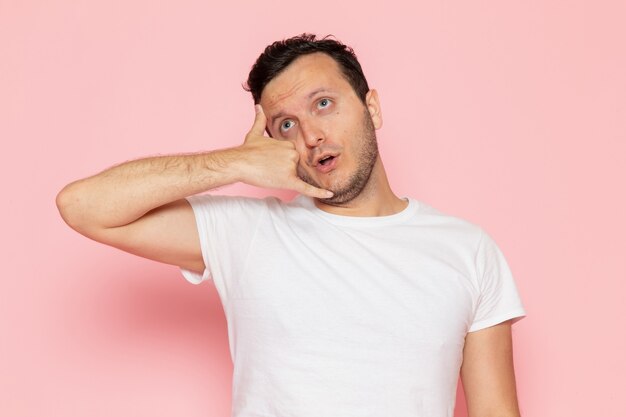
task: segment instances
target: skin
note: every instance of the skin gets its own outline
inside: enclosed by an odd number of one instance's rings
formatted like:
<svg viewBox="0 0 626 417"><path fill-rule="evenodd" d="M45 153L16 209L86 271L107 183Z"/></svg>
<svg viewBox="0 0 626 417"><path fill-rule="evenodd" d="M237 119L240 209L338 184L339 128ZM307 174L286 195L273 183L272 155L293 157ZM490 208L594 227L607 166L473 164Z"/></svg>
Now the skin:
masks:
<svg viewBox="0 0 626 417"><path fill-rule="evenodd" d="M461 371L461 377L465 393L469 417L520 417L520 413L517 398L512 345L511 324L510 320L491 327L467 334L464 347Z"/></svg>
<svg viewBox="0 0 626 417"><path fill-rule="evenodd" d="M69 183L58 193L56 202L62 217L70 227L91 239L143 257L197 271L205 270L194 214L185 197L239 181L261 187L291 189L314 198L318 208L331 213L350 216L386 216L403 210L408 203L392 193L376 144L375 131L382 126L382 114L377 92L371 89L362 103L342 74L335 62L325 54L317 53L298 58L266 86L256 110L254 122L242 145L204 153L146 158L120 164L95 175ZM519 417L514 376L510 322L467 334L461 371L470 417ZM321 170L316 167L317 158L330 153L336 157L331 169ZM267 129L272 137L264 136Z"/></svg>
<svg viewBox="0 0 626 417"><path fill-rule="evenodd" d="M333 178L335 183L326 187L333 192L333 197L325 199L321 199L321 202L328 205L339 206L344 205L360 195L368 184L378 156L378 149L374 127L367 112L363 112L360 132L355 132L355 136L360 138L358 147L355 151L357 158L357 164L356 168L352 174L342 182L339 182L336 177ZM321 185L307 172L299 166L297 173L300 178L304 181L319 188ZM340 148L327 146L326 151L337 155L332 157L336 160L333 164L333 168L327 175L334 176L337 172L335 167L340 156ZM321 99L320 105L330 106L334 103L327 99Z"/></svg>
<svg viewBox="0 0 626 417"><path fill-rule="evenodd" d="M360 100L334 60L324 53L314 53L299 58L265 86L260 102L264 112L268 115L267 124L268 130L274 139L291 142L299 155L298 176L307 182L335 193L333 198L316 200L316 205L321 209L335 214L355 216L377 216L393 214L406 208L407 202L397 197L390 188L377 148L375 130L382 126L382 114L377 92L373 89L366 95L365 104ZM324 174L315 168L315 158L326 153L336 155L335 168Z"/></svg>

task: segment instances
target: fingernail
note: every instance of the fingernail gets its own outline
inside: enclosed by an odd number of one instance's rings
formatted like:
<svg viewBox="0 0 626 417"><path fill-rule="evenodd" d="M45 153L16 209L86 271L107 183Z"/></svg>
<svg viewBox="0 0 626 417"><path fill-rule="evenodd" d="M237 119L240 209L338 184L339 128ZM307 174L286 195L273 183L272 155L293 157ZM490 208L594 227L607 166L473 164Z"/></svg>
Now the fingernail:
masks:
<svg viewBox="0 0 626 417"><path fill-rule="evenodd" d="M257 104L253 107L255 107L255 113L258 113L256 114L260 113L261 109L261 108L260 104Z"/></svg>

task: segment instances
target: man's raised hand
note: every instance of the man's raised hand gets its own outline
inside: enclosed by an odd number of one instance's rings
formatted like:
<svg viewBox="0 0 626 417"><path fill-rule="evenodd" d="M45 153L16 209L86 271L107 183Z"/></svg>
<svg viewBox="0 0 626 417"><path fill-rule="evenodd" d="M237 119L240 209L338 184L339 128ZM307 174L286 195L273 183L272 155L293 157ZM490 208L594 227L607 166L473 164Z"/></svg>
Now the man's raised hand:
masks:
<svg viewBox="0 0 626 417"><path fill-rule="evenodd" d="M311 197L323 199L332 197L332 192L318 188L305 182L297 176L297 168L299 161L299 155L293 143L288 141L280 141L264 135L267 120L261 105L255 105L256 114L253 126L247 134L244 143L238 148L241 152L242 163L239 167L240 181L251 185L268 188L290 189Z"/></svg>

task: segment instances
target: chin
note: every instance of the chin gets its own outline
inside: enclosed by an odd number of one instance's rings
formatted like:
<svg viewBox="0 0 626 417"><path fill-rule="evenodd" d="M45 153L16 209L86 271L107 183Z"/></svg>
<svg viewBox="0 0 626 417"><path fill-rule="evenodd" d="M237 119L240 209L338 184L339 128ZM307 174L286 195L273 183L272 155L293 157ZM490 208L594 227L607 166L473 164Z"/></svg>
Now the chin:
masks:
<svg viewBox="0 0 626 417"><path fill-rule="evenodd" d="M314 179L302 171L298 172L298 176L305 182L318 188L331 190L334 194L332 198L316 199L325 204L336 206L340 206L348 204L363 193L370 181L373 165L369 165L367 169L360 169L350 175L346 178L335 178L330 180L328 184L322 184ZM334 176L339 176L339 172L333 171Z"/></svg>
<svg viewBox="0 0 626 417"><path fill-rule="evenodd" d="M358 197L363 193L364 187L354 188L356 187L349 187L341 189L337 189L332 187L328 189L334 193L332 198L319 199L319 201L329 205L338 206L342 206L347 204L351 202Z"/></svg>

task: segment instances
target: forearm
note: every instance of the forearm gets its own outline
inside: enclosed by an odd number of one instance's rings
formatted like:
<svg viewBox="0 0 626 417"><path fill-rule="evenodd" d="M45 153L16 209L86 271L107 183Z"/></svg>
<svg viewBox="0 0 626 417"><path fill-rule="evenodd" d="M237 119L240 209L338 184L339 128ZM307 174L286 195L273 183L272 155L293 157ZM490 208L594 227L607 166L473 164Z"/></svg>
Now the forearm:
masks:
<svg viewBox="0 0 626 417"><path fill-rule="evenodd" d="M76 181L66 186L57 196L57 205L64 220L73 228L85 234L92 235L88 232L128 225L152 210L185 197L238 181L261 187L291 189L316 198L332 198L332 192L318 188L306 183L296 175L299 156L294 144L288 141L279 141L262 135L267 123L261 107L257 106L255 121L243 144L236 147L204 153L145 158L120 164L91 177Z"/></svg>
<svg viewBox="0 0 626 417"><path fill-rule="evenodd" d="M210 152L194 154L151 157L127 162L108 169L96 175L76 181L66 186L57 196L57 204L64 220L74 228L81 229L89 227L108 228L126 225L134 221L153 209L182 198L238 181L237 168L237 147Z"/></svg>

